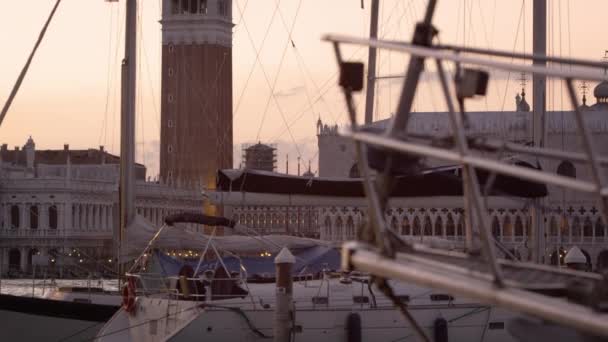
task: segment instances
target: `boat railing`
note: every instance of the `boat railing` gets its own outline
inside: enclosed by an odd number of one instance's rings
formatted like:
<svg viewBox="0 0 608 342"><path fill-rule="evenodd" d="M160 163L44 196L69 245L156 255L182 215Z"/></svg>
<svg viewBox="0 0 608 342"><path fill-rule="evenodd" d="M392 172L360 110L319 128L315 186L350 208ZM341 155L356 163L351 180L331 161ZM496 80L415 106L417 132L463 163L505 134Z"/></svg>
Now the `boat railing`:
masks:
<svg viewBox="0 0 608 342"><path fill-rule="evenodd" d="M213 282L221 281L242 283L240 278L214 278L210 279L193 277L177 276L168 276L160 274L150 274L142 273L140 274L127 274L127 278L132 278L136 280L136 294L144 296L155 296L160 295L175 300L174 299L206 302L219 300L239 298L247 298L247 301L251 303L255 310L256 304L250 291L241 294L227 293L229 294L219 293L213 293Z"/></svg>

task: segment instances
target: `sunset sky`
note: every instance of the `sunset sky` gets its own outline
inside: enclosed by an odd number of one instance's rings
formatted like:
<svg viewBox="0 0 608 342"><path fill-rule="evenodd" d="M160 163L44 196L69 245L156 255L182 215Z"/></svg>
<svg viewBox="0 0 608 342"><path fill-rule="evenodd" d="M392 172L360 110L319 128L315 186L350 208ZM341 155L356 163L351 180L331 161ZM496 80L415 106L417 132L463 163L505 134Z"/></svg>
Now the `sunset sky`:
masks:
<svg viewBox="0 0 608 342"><path fill-rule="evenodd" d="M358 0L233 0L234 39L233 43L235 168L239 166L240 144L260 141L279 144L279 171L284 172L284 156L289 152L291 172L296 172L296 155L301 154L303 163L312 160L313 172L316 164L315 123L319 116L324 122L342 124L346 122L344 104L336 80L336 63L331 46L319 40L324 33L342 33L357 36L368 35L369 1L362 10ZM124 53L124 1L109 3L102 0L63 0L16 99L0 130L0 143L22 146L31 134L40 150L60 148L67 142L73 148L96 148L101 144L115 154L119 149L119 109L120 61ZM439 29L441 42L506 50L532 52L532 0L440 0L434 22ZM140 0L140 23L138 76L137 159L150 167L149 175L157 174L160 107L160 0ZM548 49L550 54L600 60L608 46L606 24L608 2L604 0L550 0L548 19ZM31 1L1 1L0 9L0 44L3 48L0 70L0 101L3 105L55 0ZM414 22L420 19L426 5L426 0L383 0L381 4L380 35L385 38L410 40ZM513 110L515 93L521 88L518 75L496 74L490 85L490 95L471 105L476 110ZM380 82L375 118L388 118L396 103L400 89L400 80ZM435 81L424 82L417 95L415 110L444 110ZM405 69L406 56L382 51L379 57L379 74L402 74ZM548 110L567 108L565 93L558 85L548 89ZM264 74L273 82L278 72L274 93L281 110L271 100L263 123L264 111L271 92ZM366 61L367 49L348 48L344 55ZM292 38L295 48L288 39L288 30L293 26ZM260 64L256 62L256 49L260 50L259 57ZM359 109L364 107L359 96ZM526 88L531 96L531 85ZM264 46L260 49L266 31ZM288 130L283 121L290 123Z"/></svg>

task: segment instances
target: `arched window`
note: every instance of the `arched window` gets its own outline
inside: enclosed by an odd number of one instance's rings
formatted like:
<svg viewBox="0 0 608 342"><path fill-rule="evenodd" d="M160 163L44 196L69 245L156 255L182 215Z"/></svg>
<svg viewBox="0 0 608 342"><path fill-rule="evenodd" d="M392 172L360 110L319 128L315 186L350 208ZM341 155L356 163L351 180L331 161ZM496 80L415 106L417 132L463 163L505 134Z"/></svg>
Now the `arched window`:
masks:
<svg viewBox="0 0 608 342"><path fill-rule="evenodd" d="M552 217L550 221L550 227L549 232L550 236L558 236L558 228L557 221L555 217Z"/></svg>
<svg viewBox="0 0 608 342"><path fill-rule="evenodd" d="M346 221L347 238L351 239L355 238L355 228L354 221L352 216L348 216L347 223Z"/></svg>
<svg viewBox="0 0 608 342"><path fill-rule="evenodd" d="M413 225L413 230L412 235L415 236L420 236L421 234L421 226L419 218L417 216L414 218Z"/></svg>
<svg viewBox="0 0 608 342"><path fill-rule="evenodd" d="M38 227L38 220L39 214L38 216L39 210L38 212L38 207L34 205L33 205L31 206L30 207L30 228L33 229L37 229Z"/></svg>
<svg viewBox="0 0 608 342"><path fill-rule="evenodd" d="M572 162L568 161L563 161L558 165L557 170L557 174L573 178L576 178L576 169Z"/></svg>
<svg viewBox="0 0 608 342"><path fill-rule="evenodd" d="M443 222L442 218L438 216L436 219L434 227L434 233L433 231L434 236L444 236L443 226Z"/></svg>
<svg viewBox="0 0 608 342"><path fill-rule="evenodd" d="M325 234L325 238L326 240L330 240L332 239L331 228L331 220L329 216L326 216L324 222Z"/></svg>
<svg viewBox="0 0 608 342"><path fill-rule="evenodd" d="M575 217L572 222L571 233L572 231L572 239L577 241L580 240L581 236L581 230L580 221L578 217Z"/></svg>
<svg viewBox="0 0 608 342"><path fill-rule="evenodd" d="M19 249L15 248L9 251L9 270L18 270L20 269L21 259L21 253Z"/></svg>
<svg viewBox="0 0 608 342"><path fill-rule="evenodd" d="M448 214L447 218L446 227L446 234L449 238L450 237L455 235L455 224L451 214Z"/></svg>
<svg viewBox="0 0 608 342"><path fill-rule="evenodd" d="M360 178L360 174L359 170L358 165L357 163L354 163L351 167L349 171L349 177L352 178Z"/></svg>
<svg viewBox="0 0 608 342"><path fill-rule="evenodd" d="M464 215L461 215L459 218L458 223L456 228L457 228L456 232L456 236L462 237L466 234L464 232L465 223L466 225Z"/></svg>
<svg viewBox="0 0 608 342"><path fill-rule="evenodd" d="M492 222L492 234L496 239L500 239L501 237L500 230L500 226L498 218L495 216L494 215Z"/></svg>
<svg viewBox="0 0 608 342"><path fill-rule="evenodd" d="M393 231L397 233L399 230L398 224L397 220L395 216L392 216L391 221L391 222L390 226Z"/></svg>
<svg viewBox="0 0 608 342"><path fill-rule="evenodd" d="M523 223L520 216L517 216L515 221L514 234L517 238L518 237L524 236L524 230Z"/></svg>
<svg viewBox="0 0 608 342"><path fill-rule="evenodd" d="M51 205L48 210L49 224L49 228L52 229L57 229L58 225L58 213L57 208L55 205Z"/></svg>
<svg viewBox="0 0 608 342"><path fill-rule="evenodd" d="M409 220L407 217L403 217L402 223L401 226L401 235L411 235L411 229L410 225Z"/></svg>
<svg viewBox="0 0 608 342"><path fill-rule="evenodd" d="M509 216L505 216L504 220L503 221L503 237L506 237L511 238L513 235L513 228L511 222L511 220Z"/></svg>
<svg viewBox="0 0 608 342"><path fill-rule="evenodd" d="M429 216L426 216L424 220L424 231L423 235L428 236L432 236L432 224L431 220Z"/></svg>
<svg viewBox="0 0 608 342"><path fill-rule="evenodd" d="M593 225L591 220L590 217L586 217L583 226L583 235L586 237L592 237L593 235Z"/></svg>
<svg viewBox="0 0 608 342"><path fill-rule="evenodd" d="M603 237L605 236L605 232L604 230L605 226L603 223L601 218L599 218L596 220L595 227L595 236L598 237Z"/></svg>
<svg viewBox="0 0 608 342"><path fill-rule="evenodd" d="M18 205L12 205L11 208L11 228L13 228L15 229L20 227L20 209Z"/></svg>
<svg viewBox="0 0 608 342"><path fill-rule="evenodd" d="M336 229L336 236L335 240L341 241L342 239L343 241L343 222L342 217L338 216L338 217L336 220L336 225L335 223Z"/></svg>

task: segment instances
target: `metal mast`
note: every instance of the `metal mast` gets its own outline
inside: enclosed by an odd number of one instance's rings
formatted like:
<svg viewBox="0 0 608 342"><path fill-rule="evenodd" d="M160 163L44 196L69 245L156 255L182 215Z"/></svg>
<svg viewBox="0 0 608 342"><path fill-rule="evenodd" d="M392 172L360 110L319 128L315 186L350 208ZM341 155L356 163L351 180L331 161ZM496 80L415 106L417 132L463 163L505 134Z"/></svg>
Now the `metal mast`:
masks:
<svg viewBox="0 0 608 342"><path fill-rule="evenodd" d="M126 20L125 55L122 62L121 75L121 145L119 201L120 205L120 226L116 236L119 248L123 240L124 233L126 228L134 220L135 184L135 170L134 166L135 160L135 115L136 83L136 29L137 0L126 0Z"/></svg>
<svg viewBox="0 0 608 342"><path fill-rule="evenodd" d="M544 147L546 142L545 132L546 112L546 76L538 73L533 73L533 138L534 146L540 148ZM547 0L533 0L533 55L546 57L546 34ZM543 259L545 248L545 233L544 214L541 208L541 198L535 201L535 206L532 211L533 228L532 235L532 261L539 263L544 263ZM533 62L533 66L546 67L546 60L534 58Z"/></svg>
<svg viewBox="0 0 608 342"><path fill-rule="evenodd" d="M367 89L366 91L365 124L371 124L373 120L373 115L375 91L376 65L377 49L370 45L368 55ZM379 0L371 0L372 3L370 17L370 40L374 40L377 39L378 28Z"/></svg>

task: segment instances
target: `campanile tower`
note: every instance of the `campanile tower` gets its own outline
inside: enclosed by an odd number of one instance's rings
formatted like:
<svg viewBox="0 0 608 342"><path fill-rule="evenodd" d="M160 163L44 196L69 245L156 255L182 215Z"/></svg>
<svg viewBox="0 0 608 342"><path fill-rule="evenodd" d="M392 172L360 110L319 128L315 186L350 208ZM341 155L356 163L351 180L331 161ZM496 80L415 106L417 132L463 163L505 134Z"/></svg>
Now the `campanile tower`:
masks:
<svg viewBox="0 0 608 342"><path fill-rule="evenodd" d="M232 116L232 0L163 0L162 17L162 60L160 173L163 179L178 182L202 182L205 187L214 186L216 170L220 168L231 168L233 163L232 154L233 135Z"/></svg>

